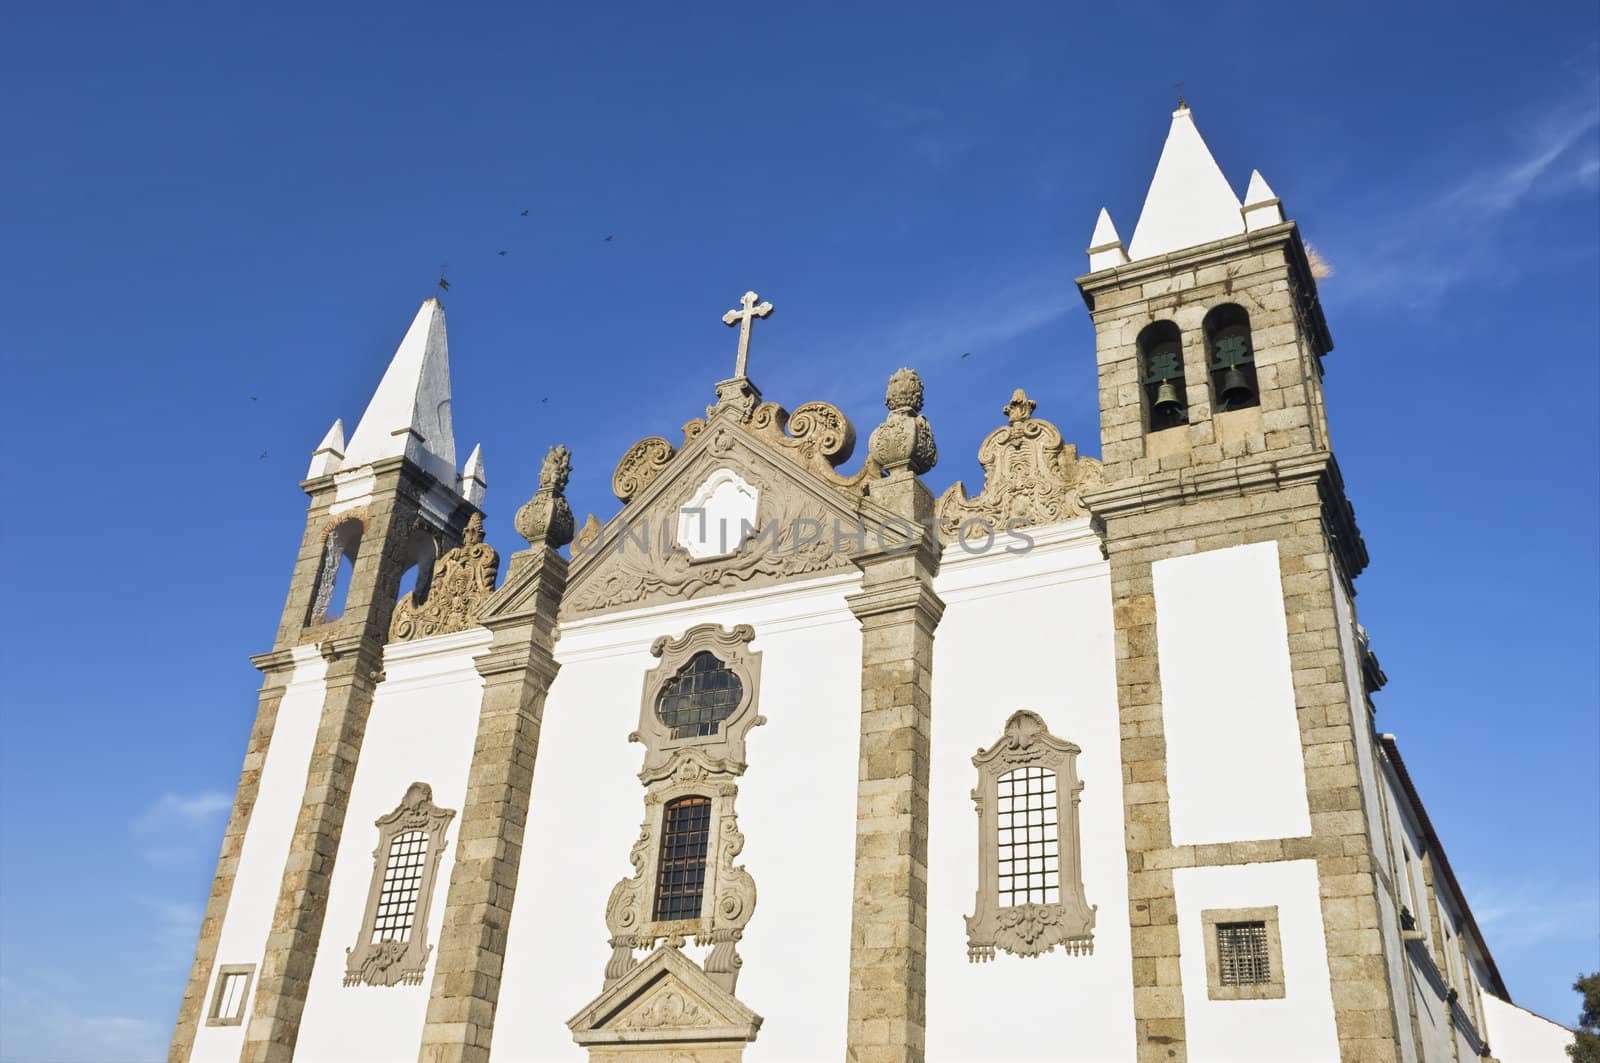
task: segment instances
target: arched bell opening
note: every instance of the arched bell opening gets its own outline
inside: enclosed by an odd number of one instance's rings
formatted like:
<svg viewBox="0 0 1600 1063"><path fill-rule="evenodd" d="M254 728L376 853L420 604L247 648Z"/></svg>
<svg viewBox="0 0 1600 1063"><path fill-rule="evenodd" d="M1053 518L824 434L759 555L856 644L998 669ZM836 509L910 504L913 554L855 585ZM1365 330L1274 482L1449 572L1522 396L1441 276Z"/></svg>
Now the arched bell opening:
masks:
<svg viewBox="0 0 1600 1063"><path fill-rule="evenodd" d="M1218 413L1258 406L1260 402L1249 315L1243 308L1235 304L1225 304L1214 308L1206 315L1203 325L1206 342L1213 408Z"/></svg>
<svg viewBox="0 0 1600 1063"><path fill-rule="evenodd" d="M1173 321L1157 321L1146 327L1140 334L1137 341L1147 431L1156 432L1188 424L1188 415L1181 332Z"/></svg>

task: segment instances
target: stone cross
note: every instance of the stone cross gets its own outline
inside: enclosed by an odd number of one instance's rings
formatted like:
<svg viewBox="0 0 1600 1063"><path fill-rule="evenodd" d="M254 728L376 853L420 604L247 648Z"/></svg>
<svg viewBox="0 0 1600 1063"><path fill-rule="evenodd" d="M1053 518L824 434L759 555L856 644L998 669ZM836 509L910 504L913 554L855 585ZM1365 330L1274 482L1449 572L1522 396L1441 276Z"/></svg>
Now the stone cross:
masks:
<svg viewBox="0 0 1600 1063"><path fill-rule="evenodd" d="M746 379L749 348L753 318L758 317L765 317L773 311L773 305L769 302L757 303L758 295L753 291L746 291L741 300L742 309L731 309L723 315L723 322L731 327L737 322L740 326L740 331L734 379Z"/></svg>

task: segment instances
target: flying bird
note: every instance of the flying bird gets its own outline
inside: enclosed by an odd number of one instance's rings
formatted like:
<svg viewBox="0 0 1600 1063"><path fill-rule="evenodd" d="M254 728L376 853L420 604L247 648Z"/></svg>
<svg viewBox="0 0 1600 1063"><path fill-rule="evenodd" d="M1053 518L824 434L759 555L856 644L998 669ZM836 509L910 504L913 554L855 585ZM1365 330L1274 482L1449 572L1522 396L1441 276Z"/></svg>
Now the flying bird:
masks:
<svg viewBox="0 0 1600 1063"><path fill-rule="evenodd" d="M614 234L609 234L603 239L607 242L611 242L614 238Z"/></svg>
<svg viewBox="0 0 1600 1063"><path fill-rule="evenodd" d="M543 403L548 403L548 397L546 397L541 399L542 404Z"/></svg>
<svg viewBox="0 0 1600 1063"><path fill-rule="evenodd" d="M970 357L971 352L966 352L959 356L963 359Z"/></svg>
<svg viewBox="0 0 1600 1063"><path fill-rule="evenodd" d="M259 401L256 395L249 396L251 402Z"/></svg>
<svg viewBox="0 0 1600 1063"><path fill-rule="evenodd" d="M502 257L509 255L507 250L500 250L497 254Z"/></svg>
<svg viewBox="0 0 1600 1063"><path fill-rule="evenodd" d="M525 209L520 212L520 217L528 217L530 213L529 209Z"/></svg>
<svg viewBox="0 0 1600 1063"><path fill-rule="evenodd" d="M261 453L258 460L265 460L268 456L268 451L263 450Z"/></svg>

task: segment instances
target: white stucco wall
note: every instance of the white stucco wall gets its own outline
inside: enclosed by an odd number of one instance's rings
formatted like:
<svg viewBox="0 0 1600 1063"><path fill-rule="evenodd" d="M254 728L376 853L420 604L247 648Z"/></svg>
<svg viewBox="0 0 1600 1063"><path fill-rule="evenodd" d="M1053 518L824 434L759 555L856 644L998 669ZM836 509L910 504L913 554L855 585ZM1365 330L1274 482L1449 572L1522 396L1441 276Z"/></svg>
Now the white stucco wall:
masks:
<svg viewBox="0 0 1600 1063"><path fill-rule="evenodd" d="M1180 961L1189 1059L1195 1063L1299 1063L1304 1060L1337 1063L1339 1056L1315 861L1299 860L1238 866L1177 869L1173 875L1180 936ZM1201 912L1207 909L1274 906L1278 907L1285 995L1282 999L1225 1001L1209 999Z"/></svg>
<svg viewBox="0 0 1600 1063"><path fill-rule="evenodd" d="M1311 831L1304 768L1292 678L1276 541L1204 552L1155 562L1153 572L1173 844L1183 845L1308 835Z"/></svg>
<svg viewBox="0 0 1600 1063"><path fill-rule="evenodd" d="M626 738L637 727L645 673L658 662L647 651L652 640L702 623L753 624L758 635L749 647L763 654L758 710L769 722L747 733L748 772L740 779L736 810L747 844L738 861L754 876L758 902L739 949L744 961L736 995L765 1019L761 1032L746 1058L756 1061L809 1061L836 1057L845 1032L859 731L860 628L843 599L860 585L855 572L772 589L564 624L556 652L562 667L548 698L494 1041L495 1059L584 1060L564 1023L600 993L609 950L603 908L614 883L633 873L627 858L646 813L638 776L644 749ZM685 953L699 961L706 950L690 948Z"/></svg>
<svg viewBox="0 0 1600 1063"><path fill-rule="evenodd" d="M1135 1054L1122 783L1109 574L1096 538L1085 520L1031 532L1037 545L1022 558L996 551L976 559L948 549L936 587L948 606L935 638L929 853L927 1056L937 1063L1039 1060L1131 1060ZM1059 950L1034 959L1000 952L992 962L976 964L967 960L965 917L973 912L978 870L978 823L970 793L978 781L972 754L997 742L1008 717L1021 707L1040 713L1055 736L1080 745L1082 864L1087 901L1098 908L1092 955L1070 956ZM841 1031L835 1030L828 1051L815 1058L837 1058Z"/></svg>
<svg viewBox="0 0 1600 1063"><path fill-rule="evenodd" d="M461 817L481 701L482 681L472 661L487 648L490 635L484 628L473 628L461 633L385 647L385 678L375 695L351 793L340 849L330 883L327 912L296 1047L296 1060L311 1063L376 1063L415 1058L421 1037L451 870L458 849ZM413 782L423 782L432 787L434 804L458 812L446 829L446 844L429 909L428 940L434 946L422 986L343 987L346 950L356 943L370 889L378 818L392 812Z"/></svg>
<svg viewBox="0 0 1600 1063"><path fill-rule="evenodd" d="M301 807L309 761L323 705L326 664L313 645L293 650L295 665L280 704L258 784L257 796L241 849L236 874L190 1060L196 1063L222 1062L236 1063L254 1003L263 958L294 827ZM256 964L245 1005L245 1023L233 1026L206 1026L220 966L238 964Z"/></svg>
<svg viewBox="0 0 1600 1063"><path fill-rule="evenodd" d="M1574 1041L1572 1030L1487 993L1483 997L1488 1040L1494 1057L1502 1063L1568 1063L1565 1047Z"/></svg>

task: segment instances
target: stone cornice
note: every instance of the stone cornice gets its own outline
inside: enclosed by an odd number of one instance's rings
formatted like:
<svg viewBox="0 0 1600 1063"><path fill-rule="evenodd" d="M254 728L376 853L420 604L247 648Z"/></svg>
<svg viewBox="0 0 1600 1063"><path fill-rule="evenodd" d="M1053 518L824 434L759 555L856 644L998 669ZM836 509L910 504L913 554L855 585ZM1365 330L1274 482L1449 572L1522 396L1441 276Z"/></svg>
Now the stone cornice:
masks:
<svg viewBox="0 0 1600 1063"><path fill-rule="evenodd" d="M1105 520L1223 495L1234 495L1266 490L1274 490L1320 481L1333 459L1331 453L1323 451L1289 458L1245 463L1218 469L1186 470L1155 476L1132 483L1116 484L1086 496L1085 500L1096 517Z"/></svg>
<svg viewBox="0 0 1600 1063"><path fill-rule="evenodd" d="M1095 517L1104 521L1212 498L1286 489L1298 485L1315 484L1321 501L1324 528L1346 584L1350 584L1368 564L1369 556L1355 520L1354 509L1345 495L1343 480L1331 451L1317 451L1288 458L1245 463L1221 469L1183 470L1129 484L1118 484L1084 497Z"/></svg>
<svg viewBox="0 0 1600 1063"><path fill-rule="evenodd" d="M846 601L853 614L863 622L894 613L913 611L924 626L931 631L938 626L945 609L945 603L928 582L913 576L908 576L846 597Z"/></svg>

